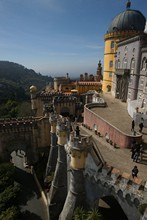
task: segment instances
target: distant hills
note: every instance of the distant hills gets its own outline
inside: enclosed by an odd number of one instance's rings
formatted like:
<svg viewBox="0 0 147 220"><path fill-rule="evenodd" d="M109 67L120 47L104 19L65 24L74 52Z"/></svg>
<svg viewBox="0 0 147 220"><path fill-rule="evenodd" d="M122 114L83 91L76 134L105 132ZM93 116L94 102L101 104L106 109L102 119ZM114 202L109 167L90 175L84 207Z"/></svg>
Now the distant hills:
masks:
<svg viewBox="0 0 147 220"><path fill-rule="evenodd" d="M35 85L36 86L38 90L43 89L48 83L53 82L53 78L48 76L44 76L39 73L37 73L33 70L32 69L28 69L25 67L19 64L13 62L5 61L0 61L0 117L6 114L5 113L9 116L8 112L11 110L9 108L7 112L6 106L10 108L17 107L21 102L30 101L30 98L29 89L31 85ZM17 112L16 110L14 115L15 116L17 116ZM3 108L2 110L1 112L1 108Z"/></svg>
<svg viewBox="0 0 147 220"><path fill-rule="evenodd" d="M26 90L33 84L39 89L40 89L48 83L53 81L53 78L48 76L44 76L39 73L37 73L33 70L32 69L28 69L25 67L19 64L13 62L5 61L0 61L0 81L4 81L11 82L15 83L16 85L22 87Z"/></svg>

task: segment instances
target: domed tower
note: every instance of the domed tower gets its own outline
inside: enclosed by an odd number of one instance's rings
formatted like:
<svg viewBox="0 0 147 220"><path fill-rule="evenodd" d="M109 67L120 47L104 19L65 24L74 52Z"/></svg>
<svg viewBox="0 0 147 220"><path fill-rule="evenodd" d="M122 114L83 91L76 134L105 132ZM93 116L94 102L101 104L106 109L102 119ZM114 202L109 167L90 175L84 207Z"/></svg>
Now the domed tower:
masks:
<svg viewBox="0 0 147 220"><path fill-rule="evenodd" d="M105 44L104 51L104 65L103 80L103 84L102 89L104 92L113 91L113 80L115 68L115 56L117 48L117 43L120 41L144 32L146 22L146 18L144 16L140 11L131 9L130 7L132 3L128 0L127 4L126 5L126 10L118 14L112 21L109 27L107 32L104 37Z"/></svg>
<svg viewBox="0 0 147 220"><path fill-rule="evenodd" d="M48 196L49 209L50 215L50 219L57 219L59 215L62 210L67 194L67 155L64 146L66 144L68 136L68 130L69 128L67 122L64 117L60 116L57 120L56 131L57 137L58 151L58 155L57 162L53 179L50 190Z"/></svg>

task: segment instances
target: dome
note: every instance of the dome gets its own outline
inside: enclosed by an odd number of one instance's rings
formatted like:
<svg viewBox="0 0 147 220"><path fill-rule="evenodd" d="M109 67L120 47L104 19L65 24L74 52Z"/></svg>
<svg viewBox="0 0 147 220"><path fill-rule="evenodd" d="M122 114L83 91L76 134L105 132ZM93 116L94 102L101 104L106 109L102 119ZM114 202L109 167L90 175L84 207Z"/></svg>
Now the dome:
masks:
<svg viewBox="0 0 147 220"><path fill-rule="evenodd" d="M37 91L37 87L33 85L30 87L30 91L31 93L35 93Z"/></svg>
<svg viewBox="0 0 147 220"><path fill-rule="evenodd" d="M111 32L121 31L125 30L129 30L144 31L146 23L146 19L143 14L139 11L137 10L127 9L116 16L112 21L108 29L108 33Z"/></svg>

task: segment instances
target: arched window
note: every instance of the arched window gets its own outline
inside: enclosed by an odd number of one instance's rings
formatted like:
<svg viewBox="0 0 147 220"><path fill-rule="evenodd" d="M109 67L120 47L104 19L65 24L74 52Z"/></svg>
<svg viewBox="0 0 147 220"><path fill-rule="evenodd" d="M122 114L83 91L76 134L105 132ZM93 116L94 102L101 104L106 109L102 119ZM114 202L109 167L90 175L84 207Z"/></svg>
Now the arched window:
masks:
<svg viewBox="0 0 147 220"><path fill-rule="evenodd" d="M115 69L118 69L118 61L116 59L115 64Z"/></svg>
<svg viewBox="0 0 147 220"><path fill-rule="evenodd" d="M144 70L147 70L147 58L145 56L142 61L142 68L140 69Z"/></svg>
<svg viewBox="0 0 147 220"><path fill-rule="evenodd" d="M132 52L135 53L135 48L133 48Z"/></svg>
<svg viewBox="0 0 147 220"><path fill-rule="evenodd" d="M132 58L130 68L132 70L134 70L135 66L135 60L136 59Z"/></svg>
<svg viewBox="0 0 147 220"><path fill-rule="evenodd" d="M115 48L114 47L114 41L111 41L111 49Z"/></svg>
<svg viewBox="0 0 147 220"><path fill-rule="evenodd" d="M118 59L117 64L118 69L120 69L120 59L119 61Z"/></svg>
<svg viewBox="0 0 147 220"><path fill-rule="evenodd" d="M128 59L124 58L123 63L123 69L127 69L127 60Z"/></svg>
<svg viewBox="0 0 147 220"><path fill-rule="evenodd" d="M113 63L112 59L109 63L109 67L112 68L113 67Z"/></svg>
<svg viewBox="0 0 147 220"><path fill-rule="evenodd" d="M127 45L124 50L125 54L127 54L128 50Z"/></svg>

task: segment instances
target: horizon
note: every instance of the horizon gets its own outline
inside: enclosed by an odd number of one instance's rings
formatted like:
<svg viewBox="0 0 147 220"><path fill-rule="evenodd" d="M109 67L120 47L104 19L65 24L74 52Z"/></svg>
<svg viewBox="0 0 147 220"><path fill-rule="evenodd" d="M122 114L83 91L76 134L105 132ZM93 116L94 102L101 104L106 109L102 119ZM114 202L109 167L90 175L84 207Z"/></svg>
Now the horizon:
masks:
<svg viewBox="0 0 147 220"><path fill-rule="evenodd" d="M33 69L35 72L54 77L57 76L61 76L69 73L70 78L75 78L86 72L89 74L95 74L98 65L98 61L101 60L103 68L104 44L104 37L113 18L118 14L126 9L126 4L127 0L109 0L109 5L107 0L77 0L79 1L71 0L62 0L62 2L58 0L36 0L21 2L17 0L12 1L8 0L6 1L1 1L0 6L1 29L0 60L3 60L17 63L24 66L29 69ZM131 0L131 9L139 10L146 18L147 16L146 7L147 3L142 0Z"/></svg>

